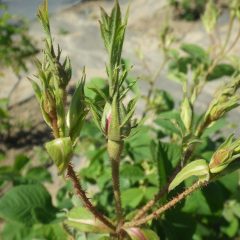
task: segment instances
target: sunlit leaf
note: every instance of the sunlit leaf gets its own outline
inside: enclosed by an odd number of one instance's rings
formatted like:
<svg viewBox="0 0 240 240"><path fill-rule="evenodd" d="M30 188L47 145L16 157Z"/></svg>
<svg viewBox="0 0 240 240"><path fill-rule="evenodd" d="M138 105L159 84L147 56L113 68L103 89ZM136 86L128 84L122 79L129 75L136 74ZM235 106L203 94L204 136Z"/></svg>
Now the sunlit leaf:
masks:
<svg viewBox="0 0 240 240"><path fill-rule="evenodd" d="M97 219L96 218L96 217L85 208L73 208L67 215L67 219L65 222L67 225L83 232L98 233L110 233L112 230L105 225Z"/></svg>
<svg viewBox="0 0 240 240"><path fill-rule="evenodd" d="M192 176L196 176L200 177L200 179L204 181L209 179L209 169L208 165L206 161L202 159L198 160L196 160L186 165L176 176L169 186L169 191L173 190L176 187L186 179Z"/></svg>
<svg viewBox="0 0 240 240"><path fill-rule="evenodd" d="M43 186L39 184L34 184L30 185L23 185L14 187L10 190L4 195L0 199L0 216L7 220L14 221L25 224L30 225L34 223L38 220L38 221L41 219L36 218L35 211L40 211L42 215L41 218L42 221L44 217L44 222L49 222L54 219L54 215L55 211L56 211L51 202L51 196Z"/></svg>
<svg viewBox="0 0 240 240"><path fill-rule="evenodd" d="M146 229L134 228L128 228L130 229L126 229L126 231L128 234L131 240L160 240L160 239L157 235L156 233L151 230Z"/></svg>

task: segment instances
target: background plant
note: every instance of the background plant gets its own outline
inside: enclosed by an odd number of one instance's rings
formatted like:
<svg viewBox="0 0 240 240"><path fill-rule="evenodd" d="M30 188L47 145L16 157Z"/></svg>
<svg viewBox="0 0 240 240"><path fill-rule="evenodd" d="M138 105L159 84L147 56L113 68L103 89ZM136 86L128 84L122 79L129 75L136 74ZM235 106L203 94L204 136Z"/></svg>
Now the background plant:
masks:
<svg viewBox="0 0 240 240"><path fill-rule="evenodd" d="M28 24L24 19L15 17L8 12L6 5L0 3L0 41L0 79L5 77L4 74L4 69L10 68L16 76L17 80L9 94L6 98L0 99L0 136L3 140L9 132L10 126L9 101L15 89L19 84L21 80L21 76L22 72L26 72L28 68L26 63L28 59L37 53L38 51L34 45L33 41L30 37L28 33Z"/></svg>
<svg viewBox="0 0 240 240"><path fill-rule="evenodd" d="M192 1L186 0L168 0L169 4L174 8L174 15L178 18L184 19L189 21L193 21L198 20L204 11L207 1L205 0L196 0Z"/></svg>

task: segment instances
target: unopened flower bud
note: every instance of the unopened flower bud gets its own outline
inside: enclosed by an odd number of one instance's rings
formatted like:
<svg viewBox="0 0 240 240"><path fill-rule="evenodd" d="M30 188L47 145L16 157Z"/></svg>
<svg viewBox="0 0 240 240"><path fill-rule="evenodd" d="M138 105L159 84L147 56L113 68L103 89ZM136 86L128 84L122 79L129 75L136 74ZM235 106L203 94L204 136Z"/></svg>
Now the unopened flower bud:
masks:
<svg viewBox="0 0 240 240"><path fill-rule="evenodd" d="M209 166L211 174L212 173L218 173L225 169L231 162L240 157L239 150L240 152L240 146L239 148L240 143L240 139L234 141L233 138L233 135L226 139L226 140L218 149L213 155L210 162Z"/></svg>
<svg viewBox="0 0 240 240"><path fill-rule="evenodd" d="M240 21L240 4L239 0L232 0L230 7L231 11L231 17L234 17L232 18L237 17Z"/></svg>
<svg viewBox="0 0 240 240"><path fill-rule="evenodd" d="M231 158L232 154L233 151L231 149L227 148L222 148L224 149L219 149L219 150L215 152L211 159L209 166L212 173L216 173L222 170L224 168L222 168L225 164Z"/></svg>
<svg viewBox="0 0 240 240"><path fill-rule="evenodd" d="M101 120L101 127L103 130L105 135L107 136L108 134L109 129L111 120L111 105L108 103L106 103L104 109Z"/></svg>
<svg viewBox="0 0 240 240"><path fill-rule="evenodd" d="M58 168L59 172L59 174L62 174L67 167L70 160L72 156L73 152L72 143L70 137L67 137L63 138L58 138L51 141L45 144L45 147L48 153Z"/></svg>
<svg viewBox="0 0 240 240"><path fill-rule="evenodd" d="M193 116L192 111L192 107L190 102L188 98L186 97L185 96L181 106L181 111L180 115L185 127L187 131L191 131L190 130L192 123L192 118Z"/></svg>
<svg viewBox="0 0 240 240"><path fill-rule="evenodd" d="M207 33L211 33L213 31L215 27L217 22L218 14L219 13L217 8L213 1L212 0L208 2L206 6L206 9L202 18L202 21L204 26Z"/></svg>
<svg viewBox="0 0 240 240"><path fill-rule="evenodd" d="M55 109L56 105L54 98L50 92L49 91L45 91L45 93L43 99L43 105L44 111L48 114L52 114L50 113L54 110L52 109Z"/></svg>

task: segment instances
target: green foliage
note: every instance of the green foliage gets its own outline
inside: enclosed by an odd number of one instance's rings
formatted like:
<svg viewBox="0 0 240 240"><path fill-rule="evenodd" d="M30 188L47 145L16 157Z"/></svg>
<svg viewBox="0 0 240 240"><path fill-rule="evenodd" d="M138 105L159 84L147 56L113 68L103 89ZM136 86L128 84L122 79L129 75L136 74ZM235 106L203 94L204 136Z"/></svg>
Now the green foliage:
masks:
<svg viewBox="0 0 240 240"><path fill-rule="evenodd" d="M10 221L15 221L19 223L23 223L27 225L31 225L37 222L45 223L49 223L53 219L55 218L54 215L56 211L51 202L51 197L44 187L38 183L33 185L25 185L17 186L13 188L0 199L0 205L1 207L0 216Z"/></svg>
<svg viewBox="0 0 240 240"><path fill-rule="evenodd" d="M149 240L147 239L155 240L159 240L159 238L153 231L146 229L135 228L131 228L127 230L128 235L129 235L131 240Z"/></svg>
<svg viewBox="0 0 240 240"><path fill-rule="evenodd" d="M207 33L211 34L215 27L217 22L217 19L219 14L219 10L218 10L216 5L215 5L213 0L209 0L206 5L206 9L203 16L202 17L202 21L204 26Z"/></svg>
<svg viewBox="0 0 240 240"><path fill-rule="evenodd" d="M0 137L2 137L3 139L3 137L8 131L10 127L10 118L8 108L8 103L9 99L5 98L1 98L3 99L0 99Z"/></svg>
<svg viewBox="0 0 240 240"><path fill-rule="evenodd" d="M73 208L67 215L67 219L65 223L69 226L77 229L81 231L82 232L101 233L110 233L111 231L112 230L108 228L100 222L101 221L96 220L95 216L88 211L87 209L83 208Z"/></svg>
<svg viewBox="0 0 240 240"><path fill-rule="evenodd" d="M199 177L199 181L208 181L210 176L209 169L208 165L205 160L201 159L200 160L196 160L190 163L183 168L176 176L169 186L169 191L171 191L172 190L182 182L188 178L192 176L197 176Z"/></svg>
<svg viewBox="0 0 240 240"><path fill-rule="evenodd" d="M32 40L28 35L27 30L28 32L28 27L25 21L21 19L14 19L14 17L8 13L6 6L0 3L0 9L2 13L0 16L0 37L1 35L0 44L0 66L1 64L0 72L0 76L2 68L7 67L11 67L13 71L17 74L22 70L26 71L27 69L26 62L26 58L30 57L37 53L37 50Z"/></svg>
<svg viewBox="0 0 240 240"><path fill-rule="evenodd" d="M195 1L187 0L169 0L169 4L174 8L175 15L177 18L184 19L188 21L193 21L198 20L203 12L204 12L205 6L208 1L206 0L193 0Z"/></svg>

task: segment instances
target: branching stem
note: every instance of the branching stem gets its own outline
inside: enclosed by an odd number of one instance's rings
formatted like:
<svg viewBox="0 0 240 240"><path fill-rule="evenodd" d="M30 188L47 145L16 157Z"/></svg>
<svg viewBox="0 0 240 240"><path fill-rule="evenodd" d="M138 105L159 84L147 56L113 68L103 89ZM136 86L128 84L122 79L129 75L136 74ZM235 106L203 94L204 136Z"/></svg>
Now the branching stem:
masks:
<svg viewBox="0 0 240 240"><path fill-rule="evenodd" d="M70 162L68 165L67 171L67 175L72 182L74 188L76 193L78 196L83 202L83 203L88 210L100 221L108 227L114 231L116 231L116 227L104 216L94 207L89 199L86 195L85 191L84 191L78 178ZM58 138L59 136L59 131L57 123L57 116L55 124L52 124L53 133L55 138Z"/></svg>
<svg viewBox="0 0 240 240"><path fill-rule="evenodd" d="M180 194L164 205L151 214L141 219L132 221L133 222L125 223L123 227L124 228L136 227L146 223L151 220L158 217L167 210L174 206L179 202L201 187L208 184L208 182L197 182L192 185L192 186L188 188Z"/></svg>
<svg viewBox="0 0 240 240"><path fill-rule="evenodd" d="M139 219L144 216L147 212L149 210L155 205L157 201L158 201L167 193L169 185L178 173L190 158L191 157L194 150L194 148L190 145L185 151L182 161L176 166L175 170L168 180L168 181L159 191L154 197L154 198L141 208L134 217L133 220L135 220ZM200 125L196 132L196 136L199 137L201 136L204 130L208 125L209 124L204 121L204 123Z"/></svg>

